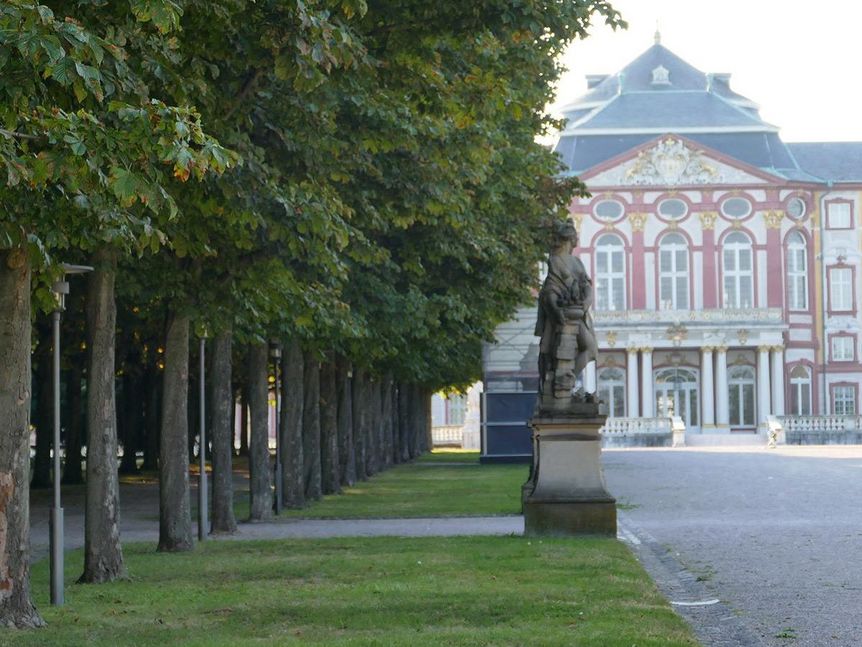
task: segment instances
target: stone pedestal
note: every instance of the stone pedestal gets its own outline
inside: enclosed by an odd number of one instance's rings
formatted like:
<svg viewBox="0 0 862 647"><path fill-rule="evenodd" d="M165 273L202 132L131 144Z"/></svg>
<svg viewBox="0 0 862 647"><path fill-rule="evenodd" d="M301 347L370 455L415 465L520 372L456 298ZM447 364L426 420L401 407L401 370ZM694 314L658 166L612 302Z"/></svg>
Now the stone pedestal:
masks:
<svg viewBox="0 0 862 647"><path fill-rule="evenodd" d="M530 479L522 489L525 534L531 536L554 535L562 536L581 535L603 535L616 536L616 501L607 491L600 460L601 444L599 433L606 417L595 415L590 417L578 416L535 417L530 421L533 429L534 459Z"/></svg>

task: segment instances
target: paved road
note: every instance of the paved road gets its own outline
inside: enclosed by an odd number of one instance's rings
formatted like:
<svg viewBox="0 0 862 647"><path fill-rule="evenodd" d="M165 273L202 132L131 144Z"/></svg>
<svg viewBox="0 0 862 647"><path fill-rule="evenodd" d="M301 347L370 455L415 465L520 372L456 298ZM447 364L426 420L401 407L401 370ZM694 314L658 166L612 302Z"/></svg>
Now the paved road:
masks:
<svg viewBox="0 0 862 647"><path fill-rule="evenodd" d="M622 506L620 517L623 538L631 542L665 593L692 622L706 645L803 645L807 647L862 645L862 446L838 448L814 447L788 447L775 450L740 448L668 450L608 451L603 454L607 483Z"/></svg>

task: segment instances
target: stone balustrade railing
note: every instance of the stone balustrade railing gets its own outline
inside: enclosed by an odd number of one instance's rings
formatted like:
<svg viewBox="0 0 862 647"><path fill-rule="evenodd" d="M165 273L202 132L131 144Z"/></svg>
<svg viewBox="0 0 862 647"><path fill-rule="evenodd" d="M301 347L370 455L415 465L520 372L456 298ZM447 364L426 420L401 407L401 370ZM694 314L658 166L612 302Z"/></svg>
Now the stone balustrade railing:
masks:
<svg viewBox="0 0 862 647"><path fill-rule="evenodd" d="M778 418L785 432L815 432L831 433L858 430L862 430L862 416L856 415L813 415L809 416L782 416Z"/></svg>
<svg viewBox="0 0 862 647"><path fill-rule="evenodd" d="M463 426L459 425L443 425L432 427L431 431L432 441L432 446L444 446L461 445L463 438Z"/></svg>
<svg viewBox="0 0 862 647"><path fill-rule="evenodd" d="M608 418L605 424L599 432L604 435L653 434L667 434L672 432L672 419L668 417L646 418L633 418L618 417L614 418Z"/></svg>

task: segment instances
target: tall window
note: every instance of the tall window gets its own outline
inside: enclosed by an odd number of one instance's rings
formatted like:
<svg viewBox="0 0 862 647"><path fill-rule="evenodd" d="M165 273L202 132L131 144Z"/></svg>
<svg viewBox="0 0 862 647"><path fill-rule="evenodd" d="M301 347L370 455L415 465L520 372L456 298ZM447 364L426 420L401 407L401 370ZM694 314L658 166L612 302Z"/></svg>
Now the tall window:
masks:
<svg viewBox="0 0 862 647"><path fill-rule="evenodd" d="M856 388L852 385L838 385L833 387L833 413L836 415L856 415Z"/></svg>
<svg viewBox="0 0 862 647"><path fill-rule="evenodd" d="M753 255L751 242L747 236L740 232L734 232L725 239L723 250L723 304L725 308L750 308L754 306L753 291Z"/></svg>
<svg viewBox="0 0 862 647"><path fill-rule="evenodd" d="M609 417L621 417L625 416L625 387L624 374L622 370L615 368L605 368L598 372L598 391L599 399L608 404Z"/></svg>
<svg viewBox="0 0 862 647"><path fill-rule="evenodd" d="M851 311L853 308L853 280L851 268L830 268L828 274L829 280L830 310L835 311Z"/></svg>
<svg viewBox="0 0 862 647"><path fill-rule="evenodd" d="M810 370L806 367L800 365L793 368L790 374L791 394L791 412L796 415L811 415L812 409L811 380Z"/></svg>
<svg viewBox="0 0 862 647"><path fill-rule="evenodd" d="M660 309L685 310L689 308L689 262L688 249L684 237L679 234L670 234L662 238L659 249L660 281Z"/></svg>
<svg viewBox="0 0 862 647"><path fill-rule="evenodd" d="M787 249L787 258L788 278L787 282L788 296L788 306L790 310L808 310L808 298L807 249L805 240L801 233L793 231L788 238Z"/></svg>
<svg viewBox="0 0 862 647"><path fill-rule="evenodd" d="M735 366L729 372L729 421L732 426L753 426L755 422L755 379L754 370L748 366Z"/></svg>
<svg viewBox="0 0 862 647"><path fill-rule="evenodd" d="M597 241L596 250L596 295L595 304L596 310L625 310L625 270L624 249L622 241L618 237L611 235L604 235Z"/></svg>

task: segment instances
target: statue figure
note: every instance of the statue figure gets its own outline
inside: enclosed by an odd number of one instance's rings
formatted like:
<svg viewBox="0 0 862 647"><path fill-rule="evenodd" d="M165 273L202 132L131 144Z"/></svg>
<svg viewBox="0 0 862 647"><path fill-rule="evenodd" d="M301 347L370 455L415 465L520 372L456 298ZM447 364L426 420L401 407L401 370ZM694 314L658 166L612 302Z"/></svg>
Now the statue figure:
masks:
<svg viewBox="0 0 862 647"><path fill-rule="evenodd" d="M556 226L548 261L548 272L539 295L538 315L535 334L541 337L539 360L539 409L568 411L573 403L595 403L595 396L584 392L582 387L573 393L578 378L587 364L597 358L597 345L589 311L593 301L592 284L580 259L572 254L579 240L572 221L568 220Z"/></svg>

